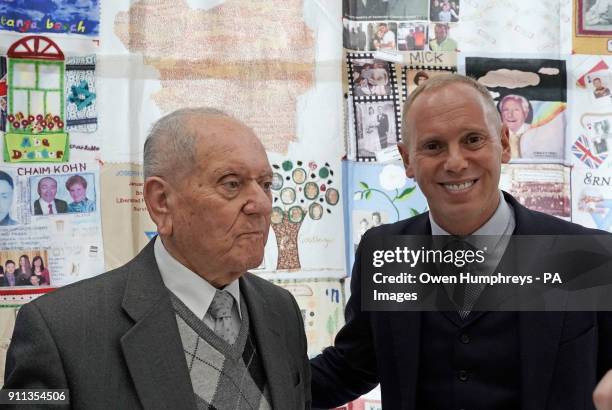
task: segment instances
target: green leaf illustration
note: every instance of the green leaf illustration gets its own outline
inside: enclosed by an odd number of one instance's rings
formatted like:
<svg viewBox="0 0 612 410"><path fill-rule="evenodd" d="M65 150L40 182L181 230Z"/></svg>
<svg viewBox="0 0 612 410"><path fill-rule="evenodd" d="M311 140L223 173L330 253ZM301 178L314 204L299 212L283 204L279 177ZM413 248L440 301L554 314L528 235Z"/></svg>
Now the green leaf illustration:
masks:
<svg viewBox="0 0 612 410"><path fill-rule="evenodd" d="M370 190L366 190L368 191L365 191L364 195L366 200L368 200L369 199L371 195L371 191Z"/></svg>
<svg viewBox="0 0 612 410"><path fill-rule="evenodd" d="M367 185L365 182L361 181L359 183L360 187L362 187L362 188L367 190L368 189L369 189L368 183Z"/></svg>
<svg viewBox="0 0 612 410"><path fill-rule="evenodd" d="M397 198L398 201L402 201L408 199L415 189L415 187L408 187L410 188L406 188Z"/></svg>

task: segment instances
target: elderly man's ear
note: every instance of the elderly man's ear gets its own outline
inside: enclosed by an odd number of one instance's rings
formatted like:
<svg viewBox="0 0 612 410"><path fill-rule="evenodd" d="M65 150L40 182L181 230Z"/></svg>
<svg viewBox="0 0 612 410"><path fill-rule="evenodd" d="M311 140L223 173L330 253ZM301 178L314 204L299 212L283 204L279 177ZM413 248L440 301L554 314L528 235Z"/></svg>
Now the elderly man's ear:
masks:
<svg viewBox="0 0 612 410"><path fill-rule="evenodd" d="M172 233L172 199L173 191L169 183L160 177L154 176L149 178L145 181L143 193L145 201L150 215L157 227L157 230L160 236L170 236Z"/></svg>

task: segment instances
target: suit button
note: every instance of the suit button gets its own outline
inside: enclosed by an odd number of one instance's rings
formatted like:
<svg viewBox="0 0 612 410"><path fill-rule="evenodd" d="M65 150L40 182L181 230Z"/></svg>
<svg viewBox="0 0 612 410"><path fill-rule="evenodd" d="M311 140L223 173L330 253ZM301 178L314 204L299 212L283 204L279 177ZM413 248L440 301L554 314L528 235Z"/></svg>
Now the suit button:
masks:
<svg viewBox="0 0 612 410"><path fill-rule="evenodd" d="M469 344L470 342L470 338L467 334L463 333L465 334L461 334L460 339L461 343L465 344Z"/></svg>
<svg viewBox="0 0 612 410"><path fill-rule="evenodd" d="M458 373L458 379L463 382L467 382L469 378L469 376L468 372L464 370L460 370Z"/></svg>

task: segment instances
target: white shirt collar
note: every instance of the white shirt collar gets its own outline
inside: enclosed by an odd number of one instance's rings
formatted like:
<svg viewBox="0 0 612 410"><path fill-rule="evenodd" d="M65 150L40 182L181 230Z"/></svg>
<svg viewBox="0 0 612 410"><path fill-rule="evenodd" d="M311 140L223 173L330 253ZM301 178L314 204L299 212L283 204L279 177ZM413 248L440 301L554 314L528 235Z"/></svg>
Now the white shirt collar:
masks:
<svg viewBox="0 0 612 410"><path fill-rule="evenodd" d="M48 213L49 211L49 205L51 205L53 210L54 210L54 213L56 213L55 201L49 202L45 201L41 196L39 199L39 200L41 207L41 211L42 209L43 213Z"/></svg>
<svg viewBox="0 0 612 410"><path fill-rule="evenodd" d="M155 239L154 250L155 258L163 281L166 287L172 292L199 318L203 318L208 310L217 289L204 279L183 265L172 256L166 249L158 235ZM235 280L224 288L234 297L239 315L241 315L240 308L240 298L239 281Z"/></svg>
<svg viewBox="0 0 612 410"><path fill-rule="evenodd" d="M501 191L499 191L500 198L498 206L496 210L489 220L470 235L479 235L483 236L487 235L492 236L497 236L505 234L512 219L514 218L513 211L510 206L506 201ZM435 222L430 211L429 216L432 231L432 235L450 235L450 233L446 231Z"/></svg>

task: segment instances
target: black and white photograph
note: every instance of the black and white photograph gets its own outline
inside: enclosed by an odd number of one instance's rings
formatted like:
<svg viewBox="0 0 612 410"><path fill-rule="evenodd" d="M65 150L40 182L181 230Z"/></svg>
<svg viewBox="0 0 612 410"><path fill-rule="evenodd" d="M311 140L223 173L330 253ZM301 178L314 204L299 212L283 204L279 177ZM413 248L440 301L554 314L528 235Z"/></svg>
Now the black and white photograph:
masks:
<svg viewBox="0 0 612 410"><path fill-rule="evenodd" d="M351 75L351 83L353 95L357 97L370 96L389 96L393 94L391 63L381 60L366 58L351 58L351 65L352 70Z"/></svg>
<svg viewBox="0 0 612 410"><path fill-rule="evenodd" d="M343 13L344 17L356 20L381 19L416 20L422 20L427 19L428 13L428 4L429 0L344 0L343 5Z"/></svg>
<svg viewBox="0 0 612 410"><path fill-rule="evenodd" d="M356 122L357 144L357 156L360 158L375 158L375 153L397 143L396 127L395 106L394 101L385 101L383 102L376 102L356 104Z"/></svg>
<svg viewBox="0 0 612 410"><path fill-rule="evenodd" d="M367 51L369 42L367 30L367 22L352 21L344 18L343 23L343 47L350 50L361 51Z"/></svg>
<svg viewBox="0 0 612 410"><path fill-rule="evenodd" d="M577 10L578 14L577 18L578 22L576 33L578 35L612 35L612 0L578 0Z"/></svg>
<svg viewBox="0 0 612 410"><path fill-rule="evenodd" d="M604 117L598 116L593 119L586 121L586 125L588 137L596 154L603 154L608 152L608 140L612 139L612 117Z"/></svg>

